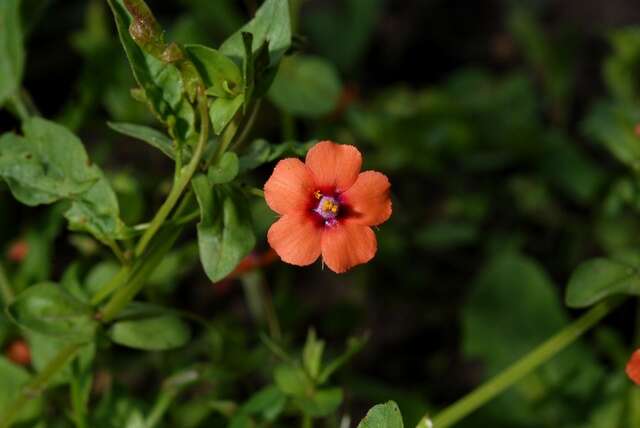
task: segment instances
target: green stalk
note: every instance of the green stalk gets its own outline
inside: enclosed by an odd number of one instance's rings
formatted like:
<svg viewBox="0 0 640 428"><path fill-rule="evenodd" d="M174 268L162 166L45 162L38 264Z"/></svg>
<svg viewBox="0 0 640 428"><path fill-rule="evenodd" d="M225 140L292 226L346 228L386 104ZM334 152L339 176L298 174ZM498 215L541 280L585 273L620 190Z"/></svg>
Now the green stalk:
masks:
<svg viewBox="0 0 640 428"><path fill-rule="evenodd" d="M432 419L426 416L418 423L417 428L446 428L451 427L488 402L506 390L514 384L549 360L576 340L595 325L621 303L623 299L612 299L601 303L591 309L586 313L550 338L535 349L492 379L441 412Z"/></svg>
<svg viewBox="0 0 640 428"><path fill-rule="evenodd" d="M166 390L161 392L161 393L145 421L144 428L154 428L162 419L167 410L177 395L177 391L172 388L170 390Z"/></svg>
<svg viewBox="0 0 640 428"><path fill-rule="evenodd" d="M7 306L13 302L15 296L12 288L5 271L3 266L0 262L0 294L5 306Z"/></svg>
<svg viewBox="0 0 640 428"><path fill-rule="evenodd" d="M8 101L15 111L17 117L23 122L30 118L31 116L27 107L22 98L22 95L19 89L14 94L10 96Z"/></svg>
<svg viewBox="0 0 640 428"><path fill-rule="evenodd" d="M169 215L182 195L185 189L189 184L192 177L198 167L208 139L209 127L209 120L207 107L206 96L200 88L198 99L198 106L200 115L201 129L196 149L189 163L174 184L170 193L145 232L139 241L134 254L139 257L144 253L148 245Z"/></svg>
<svg viewBox="0 0 640 428"><path fill-rule="evenodd" d="M29 383L20 391L18 396L8 408L8 412L0 422L0 428L9 428L13 423L23 408L30 400L39 395L49 382L76 354L84 344L74 344L66 347Z"/></svg>

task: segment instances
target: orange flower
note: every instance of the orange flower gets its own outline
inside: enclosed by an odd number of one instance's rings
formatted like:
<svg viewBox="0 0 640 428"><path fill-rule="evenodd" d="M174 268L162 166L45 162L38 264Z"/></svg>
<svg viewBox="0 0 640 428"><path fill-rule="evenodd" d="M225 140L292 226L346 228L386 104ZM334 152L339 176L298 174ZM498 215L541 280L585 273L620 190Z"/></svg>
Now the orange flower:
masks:
<svg viewBox="0 0 640 428"><path fill-rule="evenodd" d="M629 378L636 384L640 385L640 348L633 353L633 354L626 367L626 372Z"/></svg>
<svg viewBox="0 0 640 428"><path fill-rule="evenodd" d="M359 264L366 263L374 257L377 249L376 236L370 227L384 223L391 216L390 183L385 175L374 171L360 172L362 161L361 153L353 146L336 144L328 140L317 144L308 152L305 163L293 158L284 159L279 162L264 187L266 201L270 208L282 216L269 228L268 241L284 262L300 266L310 265L322 255L323 261L333 272L342 273Z"/></svg>

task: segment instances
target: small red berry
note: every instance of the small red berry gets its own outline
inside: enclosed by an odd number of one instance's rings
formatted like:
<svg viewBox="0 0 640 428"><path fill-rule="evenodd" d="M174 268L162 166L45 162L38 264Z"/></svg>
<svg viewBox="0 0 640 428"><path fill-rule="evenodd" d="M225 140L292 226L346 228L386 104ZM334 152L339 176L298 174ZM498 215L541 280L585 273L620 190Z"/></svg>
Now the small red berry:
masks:
<svg viewBox="0 0 640 428"><path fill-rule="evenodd" d="M27 343L22 339L17 339L10 343L6 350L6 354L7 358L16 364L23 366L27 366L31 364L31 356L30 349Z"/></svg>
<svg viewBox="0 0 640 428"><path fill-rule="evenodd" d="M11 262L19 263L23 261L27 256L29 251L29 247L28 243L24 240L17 240L12 243L9 248L7 252L7 257Z"/></svg>
<svg viewBox="0 0 640 428"><path fill-rule="evenodd" d="M626 372L628 376L632 381L638 385L640 385L640 348L633 353L626 367Z"/></svg>
<svg viewBox="0 0 640 428"><path fill-rule="evenodd" d="M635 125L634 129L634 133L636 137L640 138L640 123L639 123Z"/></svg>

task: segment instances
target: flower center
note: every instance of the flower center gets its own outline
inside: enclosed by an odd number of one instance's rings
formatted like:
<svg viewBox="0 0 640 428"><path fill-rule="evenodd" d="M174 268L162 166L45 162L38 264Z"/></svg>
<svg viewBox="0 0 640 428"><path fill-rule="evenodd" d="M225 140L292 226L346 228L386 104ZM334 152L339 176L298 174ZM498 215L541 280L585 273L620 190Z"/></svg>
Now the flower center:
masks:
<svg viewBox="0 0 640 428"><path fill-rule="evenodd" d="M337 217L340 209L340 204L337 199L331 196L327 196L323 195L319 191L315 191L314 195L318 201L318 203L316 207L313 211L319 215L325 220L325 224L330 225L335 223Z"/></svg>

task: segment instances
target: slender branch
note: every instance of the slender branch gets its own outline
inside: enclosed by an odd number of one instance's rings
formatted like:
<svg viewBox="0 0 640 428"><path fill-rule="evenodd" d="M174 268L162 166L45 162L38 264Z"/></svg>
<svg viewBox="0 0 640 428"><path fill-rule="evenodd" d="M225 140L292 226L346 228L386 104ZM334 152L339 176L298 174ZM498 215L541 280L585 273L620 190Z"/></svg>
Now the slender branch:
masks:
<svg viewBox="0 0 640 428"><path fill-rule="evenodd" d="M124 264L128 264L128 261L124 254L119 245L115 240L111 239L105 241L105 243L112 251L121 264L126 265Z"/></svg>
<svg viewBox="0 0 640 428"><path fill-rule="evenodd" d="M30 400L39 395L49 382L68 362L72 360L84 344L73 344L64 348L37 376L20 391L16 399L7 407L8 412L0 421L0 428L9 428L18 416L24 407Z"/></svg>
<svg viewBox="0 0 640 428"><path fill-rule="evenodd" d="M181 173L180 177L175 183L170 193L152 221L149 227L140 239L135 251L135 255L139 256L143 254L151 240L162 225L180 198L185 189L188 185L199 164L201 158L208 138L209 128L209 119L206 101L206 96L200 88L198 98L198 106L200 115L201 129L198 143L195 151L191 159L184 172Z"/></svg>
<svg viewBox="0 0 640 428"><path fill-rule="evenodd" d="M7 306L13 302L15 296L12 288L5 271L4 267L0 262L0 293L4 302L5 306Z"/></svg>
<svg viewBox="0 0 640 428"><path fill-rule="evenodd" d="M9 97L9 102L15 111L16 116L22 121L25 121L30 118L31 114L30 114L28 109L22 98L20 90L19 90Z"/></svg>
<svg viewBox="0 0 640 428"><path fill-rule="evenodd" d="M258 99L255 103L247 120L241 132L234 142L230 145L229 150L235 150L243 144L254 125L257 117L257 113L259 112L262 100Z"/></svg>
<svg viewBox="0 0 640 428"><path fill-rule="evenodd" d="M579 318L498 375L438 414L431 420L427 415L418 423L417 428L446 428L451 427L482 406L506 390L525 376L545 363L577 339L595 325L621 303L624 299L613 299L601 303L591 309Z"/></svg>

